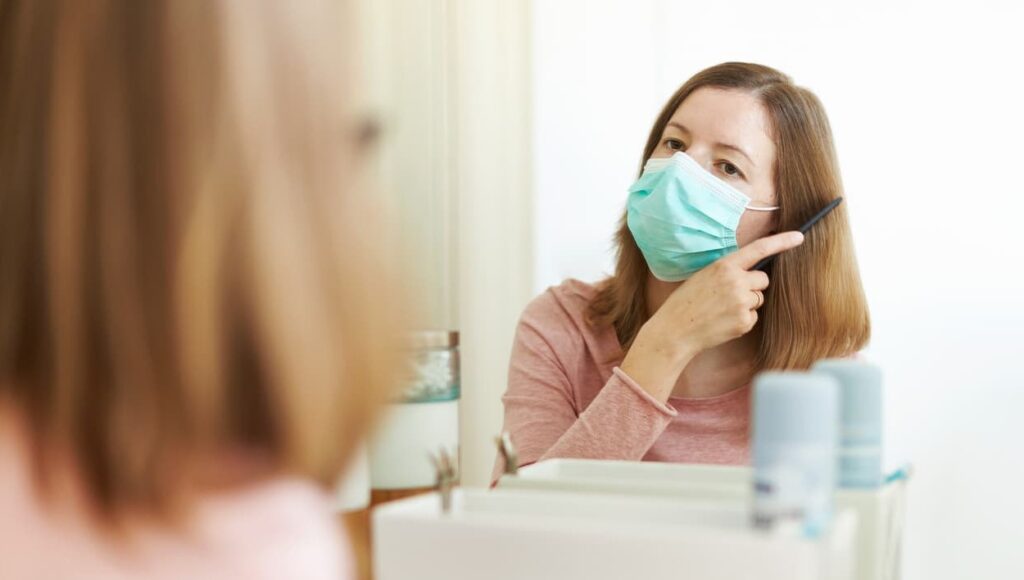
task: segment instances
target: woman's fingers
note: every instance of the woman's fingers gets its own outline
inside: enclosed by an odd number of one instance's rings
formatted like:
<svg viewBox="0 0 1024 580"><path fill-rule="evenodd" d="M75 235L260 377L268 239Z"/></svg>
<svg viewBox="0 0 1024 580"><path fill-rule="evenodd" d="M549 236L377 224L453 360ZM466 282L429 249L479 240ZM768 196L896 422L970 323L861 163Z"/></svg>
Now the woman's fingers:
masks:
<svg viewBox="0 0 1024 580"><path fill-rule="evenodd" d="M746 274L746 275L750 289L757 291L762 291L768 288L769 284L769 277L765 272L759 271L752 271Z"/></svg>
<svg viewBox="0 0 1024 580"><path fill-rule="evenodd" d="M763 306L764 302L764 296L763 292L755 290L751 292L751 301L750 310L756 310Z"/></svg>
<svg viewBox="0 0 1024 580"><path fill-rule="evenodd" d="M724 257L722 261L734 264L745 270L749 270L763 259L798 246L804 241L804 235L797 231L789 231L758 239L746 245L728 256Z"/></svg>

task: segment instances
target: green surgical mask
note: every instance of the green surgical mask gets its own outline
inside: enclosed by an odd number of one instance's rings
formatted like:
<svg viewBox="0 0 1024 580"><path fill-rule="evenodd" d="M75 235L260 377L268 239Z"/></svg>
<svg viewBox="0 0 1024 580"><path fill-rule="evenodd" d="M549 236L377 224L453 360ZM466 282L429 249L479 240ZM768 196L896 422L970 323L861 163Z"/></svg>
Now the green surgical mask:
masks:
<svg viewBox="0 0 1024 580"><path fill-rule="evenodd" d="M685 280L698 271L737 249L736 228L744 211L775 211L777 207L759 208L750 206L751 199L704 169L686 153L678 152L669 158L649 159L640 178L630 187L627 205L627 224L653 275L660 280L673 282Z"/></svg>

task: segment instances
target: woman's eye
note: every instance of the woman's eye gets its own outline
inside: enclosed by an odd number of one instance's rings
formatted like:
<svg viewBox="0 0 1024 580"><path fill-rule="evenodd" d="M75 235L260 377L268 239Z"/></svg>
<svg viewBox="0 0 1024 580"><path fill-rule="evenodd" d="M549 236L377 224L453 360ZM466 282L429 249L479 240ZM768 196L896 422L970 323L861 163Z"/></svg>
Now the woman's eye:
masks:
<svg viewBox="0 0 1024 580"><path fill-rule="evenodd" d="M728 162L720 162L720 168L722 172L731 177L742 177L742 174L736 166Z"/></svg>
<svg viewBox="0 0 1024 580"><path fill-rule="evenodd" d="M666 139L665 144L668 148L672 150L679 151L683 149L683 143L676 139Z"/></svg>

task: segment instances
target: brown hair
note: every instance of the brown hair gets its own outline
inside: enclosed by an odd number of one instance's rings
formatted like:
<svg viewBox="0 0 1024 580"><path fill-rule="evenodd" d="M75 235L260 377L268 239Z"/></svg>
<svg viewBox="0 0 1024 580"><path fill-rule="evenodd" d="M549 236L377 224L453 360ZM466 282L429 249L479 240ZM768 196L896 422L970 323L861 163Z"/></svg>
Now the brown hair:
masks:
<svg viewBox="0 0 1024 580"><path fill-rule="evenodd" d="M0 398L25 418L44 490L54 456L69 456L99 514L114 522L128 507L165 515L186 504L207 468L230 450L258 457L268 473L294 473L334 482L387 396L397 316L381 254L375 216L353 181L357 160L355 139L345 138L352 126L347 51L328 40L345 37L342 18L308 3L102 0L0 1Z"/></svg>
<svg viewBox="0 0 1024 580"><path fill-rule="evenodd" d="M868 310L857 267L845 203L817 225L804 244L777 257L772 267L771 280L760 315L762 337L756 369L804 369L820 358L849 355L861 349L869 339L870 325ZM728 62L698 72L673 94L658 116L650 132L641 160L641 169L657 147L667 123L684 100L697 89L705 87L744 91L757 96L767 113L777 153L774 171L774 184L780 208L778 215L779 231L794 229L843 192L830 126L822 104L812 92L793 83L790 78L777 70L757 64ZM647 318L646 290L648 267L627 225L624 214L617 233L617 262L614 275L604 282L588 308L589 319L593 325L613 325L621 344L628 349Z"/></svg>

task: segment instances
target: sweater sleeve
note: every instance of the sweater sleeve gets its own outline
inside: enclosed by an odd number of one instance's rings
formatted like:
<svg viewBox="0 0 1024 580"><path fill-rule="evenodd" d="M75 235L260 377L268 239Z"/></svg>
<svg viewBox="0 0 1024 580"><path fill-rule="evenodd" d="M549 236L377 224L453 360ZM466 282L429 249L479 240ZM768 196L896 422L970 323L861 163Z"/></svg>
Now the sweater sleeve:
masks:
<svg viewBox="0 0 1024 580"><path fill-rule="evenodd" d="M517 327L510 364L507 390L502 399L504 406L504 425L517 449L520 466L551 458L575 458L640 460L677 414L675 410L651 396L620 369L616 369L598 394L585 409L578 409L570 369L576 368L582 355L580 342L558 327L558 312L536 312L543 304L535 303L528 307ZM492 477L492 485L504 471L504 463L499 456Z"/></svg>

